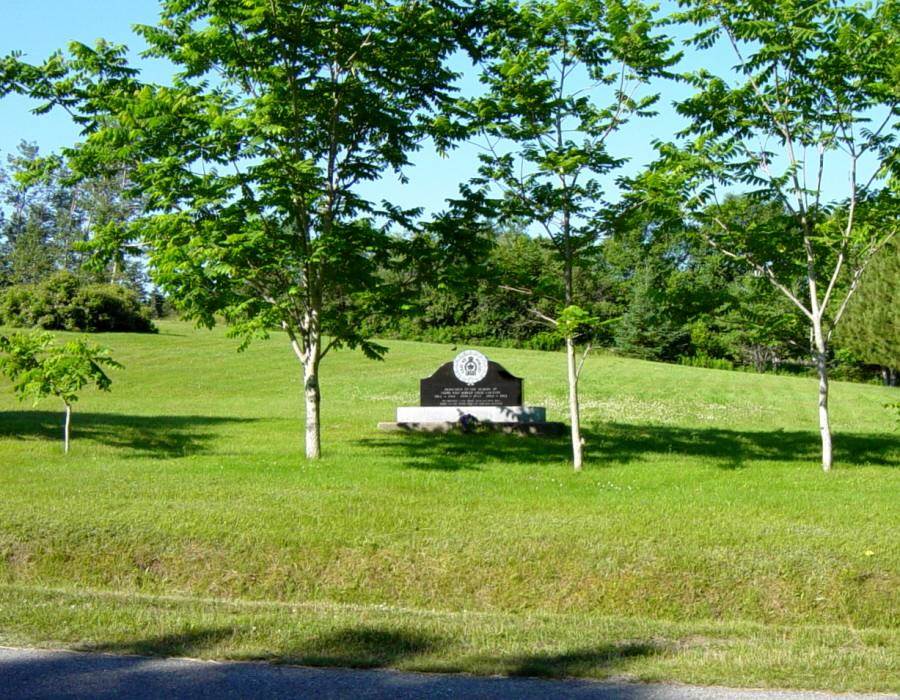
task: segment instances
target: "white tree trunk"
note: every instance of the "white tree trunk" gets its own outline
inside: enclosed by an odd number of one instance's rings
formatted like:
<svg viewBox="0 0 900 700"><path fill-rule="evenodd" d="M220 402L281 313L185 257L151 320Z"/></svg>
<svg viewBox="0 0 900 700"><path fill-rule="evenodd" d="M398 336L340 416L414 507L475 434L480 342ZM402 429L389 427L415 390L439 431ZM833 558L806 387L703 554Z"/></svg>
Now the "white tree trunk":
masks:
<svg viewBox="0 0 900 700"><path fill-rule="evenodd" d="M576 366L575 345L573 338L566 338L566 349L568 372L568 385L569 407L571 427L571 436L574 471L581 471L583 463L583 454L580 424L580 416L578 396L578 374Z"/></svg>
<svg viewBox="0 0 900 700"><path fill-rule="evenodd" d="M821 317L815 315L813 319L814 353L816 367L819 381L818 402L818 409L822 448L822 467L825 472L830 471L833 463L832 438L828 410L828 396L829 390L827 360L827 346L822 329Z"/></svg>
<svg viewBox="0 0 900 700"><path fill-rule="evenodd" d="M64 439L64 453L68 454L69 450L70 438L71 410L71 405L66 402L65 407Z"/></svg>
<svg viewBox="0 0 900 700"><path fill-rule="evenodd" d="M321 399L318 374L318 357L313 357L304 364L305 427L305 450L307 459L317 459L321 456L320 439L320 403Z"/></svg>
<svg viewBox="0 0 900 700"><path fill-rule="evenodd" d="M318 330L318 325L313 323L317 316L304 319L305 323L293 326L285 320L282 325L289 335L292 348L303 368L303 388L305 408L305 451L307 459L317 459L321 456L320 437L320 407L321 397L319 385L319 365L322 358L321 347L321 337Z"/></svg>

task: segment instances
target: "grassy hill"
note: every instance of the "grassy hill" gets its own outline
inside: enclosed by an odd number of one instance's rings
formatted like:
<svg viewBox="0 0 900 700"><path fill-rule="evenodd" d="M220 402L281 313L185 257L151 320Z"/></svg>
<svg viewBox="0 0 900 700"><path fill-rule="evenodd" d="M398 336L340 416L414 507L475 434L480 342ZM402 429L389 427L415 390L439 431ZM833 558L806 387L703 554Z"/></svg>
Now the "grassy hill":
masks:
<svg viewBox="0 0 900 700"><path fill-rule="evenodd" d="M235 353L237 341L178 322L164 322L159 335L103 335L126 370L115 374L112 394L88 392L74 410L72 453L62 455L58 406L18 404L5 385L0 385L0 642L220 658L263 658L290 662L496 673L632 677L722 684L898 691L900 556L900 431L887 403L897 400L897 390L837 382L832 390L837 470L825 476L819 469L814 380L688 368L599 355L589 360L582 386L588 461L583 474L572 473L565 440L496 435L438 436L379 434L374 425L393 418L395 406L417 404L418 380L455 354L446 346L391 341L387 361L375 364L348 350L329 355L323 366L323 458L314 464L302 459L300 368L280 336ZM561 354L487 348L486 354L525 379L526 403L548 406L550 420L565 420L565 367Z"/></svg>

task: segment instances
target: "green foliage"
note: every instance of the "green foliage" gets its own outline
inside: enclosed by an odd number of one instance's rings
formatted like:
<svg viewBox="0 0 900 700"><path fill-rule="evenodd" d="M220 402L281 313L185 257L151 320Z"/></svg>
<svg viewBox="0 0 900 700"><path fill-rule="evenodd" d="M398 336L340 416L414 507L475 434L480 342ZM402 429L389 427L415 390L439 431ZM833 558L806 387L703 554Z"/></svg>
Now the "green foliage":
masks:
<svg viewBox="0 0 900 700"><path fill-rule="evenodd" d="M557 317L557 332L561 338L578 338L584 336L592 337L594 328L598 325L598 319L590 315L587 311L576 305L569 305L560 311Z"/></svg>
<svg viewBox="0 0 900 700"><path fill-rule="evenodd" d="M604 216L609 207L602 181L626 161L610 152L607 145L608 136L626 125L630 119L648 114L657 97L652 95L634 99L634 92L652 77L663 74L676 58L669 55L671 40L655 34L656 24L650 9L638 2L623 3L592 0L578 3L550 0L538 2L500 4L484 41L481 80L487 90L484 96L458 101L454 114L489 145L481 156L480 184L496 186L502 194L500 211L545 234L561 264L557 309L585 302L575 297L574 276L604 231Z"/></svg>
<svg viewBox="0 0 900 700"><path fill-rule="evenodd" d="M673 312L676 306L667 292L662 270L650 260L640 266L631 282L626 309L615 330L615 346L622 354L643 359L673 359L678 354L677 349L685 344L686 332Z"/></svg>
<svg viewBox="0 0 900 700"><path fill-rule="evenodd" d="M454 73L445 65L463 33L460 6L415 0L335 3L320 1L297 6L292 0L226 0L210 4L163 0L158 25L135 27L147 46L146 55L169 62L178 71L170 85L142 83L127 64L124 47L99 42L93 47L72 43L68 55L56 54L41 65L26 64L17 53L0 62L0 96L13 90L42 101L39 111L64 106L85 129L84 144L66 152L68 164L79 177L105 176L128 162L133 185L144 197L144 214L122 228L108 227L115 249L128 240L147 243L155 280L187 317L209 326L222 316L246 343L278 326L285 329L306 373L307 421L311 457L318 456L318 365L329 349L346 345L361 348L368 357L379 358L385 350L366 334L371 316L399 310L408 272L420 270L435 246L414 224L419 213L365 198L361 186L391 172L404 179L410 153L419 149L435 108L450 97ZM429 233L462 235L466 228L436 224ZM461 202L450 217L464 216L472 204ZM407 238L389 235L394 229L415 232Z"/></svg>
<svg viewBox="0 0 900 700"><path fill-rule="evenodd" d="M111 380L103 368L122 368L120 364L111 358L108 349L79 338L57 345L52 334L45 332L17 333L0 337L0 371L8 376L20 401L30 397L36 403L42 399L51 396L59 398L67 407L77 401L79 392L87 385L93 385L104 391L109 391Z"/></svg>
<svg viewBox="0 0 900 700"><path fill-rule="evenodd" d="M126 332L155 332L148 308L142 304L137 294L132 290L118 285L89 283L69 272L56 272L37 284L12 286L0 292L0 323L21 327L30 327L51 330L77 330L89 332L121 331Z"/></svg>
<svg viewBox="0 0 900 700"><path fill-rule="evenodd" d="M722 370L735 370L735 364L729 360L710 356L703 351L699 351L691 356L683 356L678 359L678 364L686 366Z"/></svg>
<svg viewBox="0 0 900 700"><path fill-rule="evenodd" d="M57 156L40 157L37 145L22 142L16 155L8 156L8 168L0 168L0 209L8 209L9 217L0 216L0 287L9 284L35 284L59 269L84 275L90 267L90 276L96 281L126 285L140 293L143 288L145 274L139 261L142 249L121 239L140 202L140 196L130 192L127 168L108 176L76 179Z"/></svg>
<svg viewBox="0 0 900 700"><path fill-rule="evenodd" d="M738 79L721 77L705 69L684 76L696 93L676 106L689 121L679 144L659 143L660 161L631 183L639 199L662 220L674 219L694 226L698 235L750 270L771 282L814 324L823 323L828 338L837 324L852 281L881 243L897 230L897 190L889 182L890 164L896 159L898 118L897 112L898 14L893 0L877 5L782 1L758 5L734 0L712 4L687 0L677 19L699 27L693 42L704 49L718 42L734 47ZM850 177L845 199L826 200L822 185L838 168ZM747 197L726 197L735 186L748 189Z"/></svg>
<svg viewBox="0 0 900 700"><path fill-rule="evenodd" d="M895 236L876 256L862 277L858 291L848 307L845 323L838 337L839 344L848 349L865 362L900 370L900 237Z"/></svg>

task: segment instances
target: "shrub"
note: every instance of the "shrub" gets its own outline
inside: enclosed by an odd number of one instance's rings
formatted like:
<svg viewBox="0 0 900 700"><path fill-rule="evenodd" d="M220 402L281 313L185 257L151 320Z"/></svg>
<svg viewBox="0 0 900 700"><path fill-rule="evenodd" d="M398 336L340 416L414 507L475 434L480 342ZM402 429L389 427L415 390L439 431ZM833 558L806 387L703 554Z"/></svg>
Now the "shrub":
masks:
<svg viewBox="0 0 900 700"><path fill-rule="evenodd" d="M522 347L529 349L547 351L553 351L561 349L564 343L563 339L556 333L549 331L542 331L536 333L530 338L522 342Z"/></svg>
<svg viewBox="0 0 900 700"><path fill-rule="evenodd" d="M95 332L117 331L136 332L155 332L149 308L143 305L136 291L118 285L85 283L76 276L68 272L58 272L37 284L12 286L0 293L0 322L12 326L41 328L47 330L61 330Z"/></svg>
<svg viewBox="0 0 900 700"><path fill-rule="evenodd" d="M33 285L16 285L8 288L0 293L0 323L18 327L32 327L37 325L32 314L36 306L35 299L36 291Z"/></svg>
<svg viewBox="0 0 900 700"><path fill-rule="evenodd" d="M693 356L679 356L678 363L682 365L687 366L711 369L730 370L734 370L735 366L733 362L727 359L711 357L703 353L698 353Z"/></svg>

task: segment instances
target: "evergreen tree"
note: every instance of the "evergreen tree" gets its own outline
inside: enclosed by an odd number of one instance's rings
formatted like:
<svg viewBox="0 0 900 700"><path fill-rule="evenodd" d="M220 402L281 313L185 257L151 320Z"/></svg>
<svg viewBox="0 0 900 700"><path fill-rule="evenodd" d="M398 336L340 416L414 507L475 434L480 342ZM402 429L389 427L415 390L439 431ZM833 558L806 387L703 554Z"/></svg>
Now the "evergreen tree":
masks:
<svg viewBox="0 0 900 700"><path fill-rule="evenodd" d="M885 383L896 386L900 380L900 238L894 237L873 261L862 278L856 295L848 307L844 326L839 337L839 344L850 351L863 362L882 366Z"/></svg>
<svg viewBox="0 0 900 700"><path fill-rule="evenodd" d="M644 359L659 359L667 355L671 357L673 345L685 339L685 332L676 319L666 285L665 274L659 261L649 259L638 268L631 283L627 304L627 309L617 325L614 337L616 349L624 354Z"/></svg>
<svg viewBox="0 0 900 700"><path fill-rule="evenodd" d="M14 284L32 284L40 281L53 272L56 266L53 243L45 211L36 208L29 212L28 218L24 222L24 228L16 235L9 254L10 282Z"/></svg>

